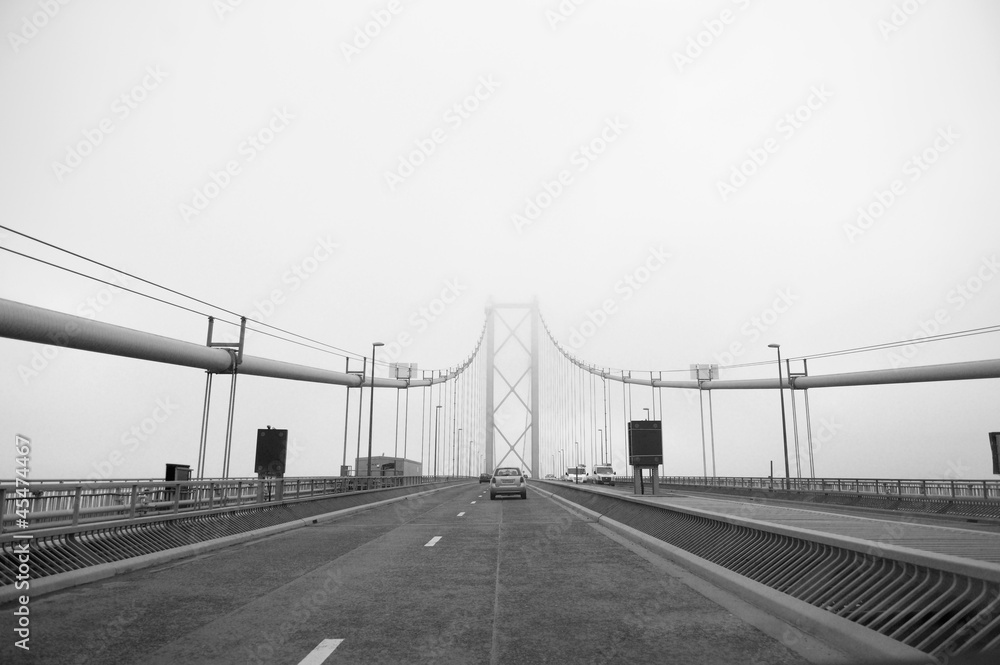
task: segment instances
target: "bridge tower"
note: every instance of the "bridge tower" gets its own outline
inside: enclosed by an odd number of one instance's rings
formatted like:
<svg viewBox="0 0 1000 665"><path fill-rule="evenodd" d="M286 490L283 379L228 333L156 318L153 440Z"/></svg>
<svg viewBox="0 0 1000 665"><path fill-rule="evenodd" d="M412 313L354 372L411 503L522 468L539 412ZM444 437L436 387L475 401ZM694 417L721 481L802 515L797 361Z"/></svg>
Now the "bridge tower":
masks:
<svg viewBox="0 0 1000 665"><path fill-rule="evenodd" d="M488 304L486 310L486 397L485 401L486 445L486 469L490 472L498 466L517 466L537 478L540 471L539 458L539 342L540 320L537 300L526 304L520 303Z"/></svg>

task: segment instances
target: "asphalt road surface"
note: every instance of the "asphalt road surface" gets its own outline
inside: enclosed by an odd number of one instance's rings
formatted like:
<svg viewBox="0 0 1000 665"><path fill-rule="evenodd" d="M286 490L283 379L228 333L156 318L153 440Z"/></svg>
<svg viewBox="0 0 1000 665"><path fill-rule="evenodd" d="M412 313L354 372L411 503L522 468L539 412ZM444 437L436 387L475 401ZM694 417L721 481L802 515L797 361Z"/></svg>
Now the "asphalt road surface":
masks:
<svg viewBox="0 0 1000 665"><path fill-rule="evenodd" d="M735 609L735 614L689 586L690 576L636 547L625 545L532 488L526 501L515 497L490 501L486 485L469 484L369 510L344 518L32 599L30 653L14 647L13 631L5 630L0 652L1 663L306 663L648 663L802 663L810 652L831 655L771 619ZM0 608L9 628L14 604Z"/></svg>

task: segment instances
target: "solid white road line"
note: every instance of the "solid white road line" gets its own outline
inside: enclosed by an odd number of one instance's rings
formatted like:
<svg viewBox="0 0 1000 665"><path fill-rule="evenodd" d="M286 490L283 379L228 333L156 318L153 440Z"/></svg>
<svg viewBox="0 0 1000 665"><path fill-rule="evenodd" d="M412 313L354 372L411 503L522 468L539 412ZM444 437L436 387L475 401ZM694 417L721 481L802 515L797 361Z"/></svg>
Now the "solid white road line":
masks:
<svg viewBox="0 0 1000 665"><path fill-rule="evenodd" d="M321 665L344 640L342 639L325 639L298 664L301 665Z"/></svg>
<svg viewBox="0 0 1000 665"><path fill-rule="evenodd" d="M465 512L464 511L459 513L458 513L457 517L460 517L464 516Z"/></svg>
<svg viewBox="0 0 1000 665"><path fill-rule="evenodd" d="M429 542L425 544L425 547L433 547L436 543L442 539L442 536L434 536Z"/></svg>

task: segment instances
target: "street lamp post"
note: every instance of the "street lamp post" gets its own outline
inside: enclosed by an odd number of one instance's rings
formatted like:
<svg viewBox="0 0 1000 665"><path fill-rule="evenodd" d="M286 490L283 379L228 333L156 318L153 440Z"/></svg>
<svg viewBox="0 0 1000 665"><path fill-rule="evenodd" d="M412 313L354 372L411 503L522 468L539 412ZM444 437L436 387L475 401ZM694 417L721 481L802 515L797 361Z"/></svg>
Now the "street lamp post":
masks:
<svg viewBox="0 0 1000 665"><path fill-rule="evenodd" d="M462 439L462 428L458 428L458 436L456 440L455 448L456 450L454 463L455 467L455 474L456 476L460 475L461 462L460 457L460 443Z"/></svg>
<svg viewBox="0 0 1000 665"><path fill-rule="evenodd" d="M643 409L646 413L646 419L648 422L649 418L649 413L650 409L645 407L643 407Z"/></svg>
<svg viewBox="0 0 1000 665"><path fill-rule="evenodd" d="M372 346L371 381L370 408L369 438L368 445L367 476L371 477L371 455L372 457L373 423L374 394L375 367L375 358L376 348L385 345L380 342L374 342Z"/></svg>
<svg viewBox="0 0 1000 665"><path fill-rule="evenodd" d="M601 436L600 438L601 442L601 455L602 463L606 465L606 457L605 452L606 454L604 439L604 434L603 429L597 429Z"/></svg>
<svg viewBox="0 0 1000 665"><path fill-rule="evenodd" d="M437 405L435 412L435 427L434 450L434 476L438 476L438 442L439 420L441 405Z"/></svg>
<svg viewBox="0 0 1000 665"><path fill-rule="evenodd" d="M779 387L779 398L781 406L782 426L785 474L785 489L788 489L788 484L790 476L789 466L787 432L782 380L781 363L780 344L769 344L768 347L773 348L777 351Z"/></svg>

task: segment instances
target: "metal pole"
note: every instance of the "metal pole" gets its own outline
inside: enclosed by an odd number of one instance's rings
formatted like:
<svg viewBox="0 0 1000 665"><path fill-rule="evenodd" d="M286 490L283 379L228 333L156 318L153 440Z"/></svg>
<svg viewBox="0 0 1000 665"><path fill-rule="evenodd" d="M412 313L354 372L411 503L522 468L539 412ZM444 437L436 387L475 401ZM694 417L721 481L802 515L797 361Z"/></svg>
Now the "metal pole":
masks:
<svg viewBox="0 0 1000 665"><path fill-rule="evenodd" d="M407 456L408 422L408 403L409 389L405 390L404 419L404 467L405 465L405 460Z"/></svg>
<svg viewBox="0 0 1000 665"><path fill-rule="evenodd" d="M434 476L438 476L438 443L439 421L439 417L441 405L437 405L435 408L435 422L434 445Z"/></svg>
<svg viewBox="0 0 1000 665"><path fill-rule="evenodd" d="M656 411L655 407L656 399L656 390L654 386L653 372L651 369L650 374L651 398L652 416L653 414L652 420L656 420Z"/></svg>
<svg viewBox="0 0 1000 665"><path fill-rule="evenodd" d="M711 454L713 465L713 477L717 476L715 451L714 440L714 416L712 400L712 391L708 390L709 422Z"/></svg>
<svg viewBox="0 0 1000 665"><path fill-rule="evenodd" d="M778 362L778 376L779 398L781 406L783 445L785 469L785 478L784 489L788 490L790 477L787 438L787 433L782 377L780 348L780 344L768 344L769 348L775 348L777 352Z"/></svg>
<svg viewBox="0 0 1000 665"><path fill-rule="evenodd" d="M807 444L809 455L810 473L810 477L814 479L815 477L812 437L809 402L809 396L808 389L803 390L806 416L807 440ZM807 360L803 358L803 372L808 376Z"/></svg>
<svg viewBox="0 0 1000 665"><path fill-rule="evenodd" d="M229 405L227 417L227 422L225 448L223 470L223 479L228 478L230 461L232 433L232 428L234 415L237 373L237 366L234 364L232 376Z"/></svg>
<svg viewBox="0 0 1000 665"><path fill-rule="evenodd" d="M701 432L703 455L703 477L707 477L707 468L706 445L705 439L704 416L703 391L701 388L701 383L699 378L699 401L701 425Z"/></svg>
<svg viewBox="0 0 1000 665"><path fill-rule="evenodd" d="M376 348L384 344L380 342L374 342L372 346L371 386L370 395L370 413L369 426L368 449L367 472L367 476L371 478L371 462L372 452L373 430L374 389L375 371L375 359Z"/></svg>
<svg viewBox="0 0 1000 665"><path fill-rule="evenodd" d="M397 389L396 403L395 420L394 452L394 457L398 457L398 449L399 429L398 416L399 406L400 390L402 389Z"/></svg>
<svg viewBox="0 0 1000 665"><path fill-rule="evenodd" d="M486 471L491 473L494 467L495 441L495 385L495 311L491 304L486 307L486 352L485 375L485 400L484 404L485 432L485 457Z"/></svg>
<svg viewBox="0 0 1000 665"><path fill-rule="evenodd" d="M367 357L363 357L363 365L361 375L361 384L359 384L359 407L358 425L357 440L356 461L356 465L358 465L360 458L360 454L361 432L363 416L363 384L367 369ZM356 467L355 470L355 476L360 476L360 469Z"/></svg>
<svg viewBox="0 0 1000 665"><path fill-rule="evenodd" d="M793 424L793 436L795 455L797 474L797 478L802 478L800 455L798 427L797 424L797 414L794 385L791 381L791 374L790 359L786 359L786 374L789 378L791 403L791 409Z"/></svg>
<svg viewBox="0 0 1000 665"><path fill-rule="evenodd" d="M349 410L350 390L350 386L346 386L345 415L344 439L342 461L342 470L346 465L346 458L347 442L349 423ZM345 373L349 373L350 358L345 356Z"/></svg>
<svg viewBox="0 0 1000 665"><path fill-rule="evenodd" d="M608 411L607 404L608 392L607 381L604 370L602 370L601 379L602 377L602 394L604 402L604 429L606 433L607 451L607 464L613 464L613 457L611 454L611 431L608 425Z"/></svg>
<svg viewBox="0 0 1000 665"><path fill-rule="evenodd" d="M623 393L623 434L624 432L623 441L624 457L627 463L628 459L628 429L629 415L626 394L626 384L624 380L622 381ZM626 371L622 370L622 378L624 379Z"/></svg>
<svg viewBox="0 0 1000 665"><path fill-rule="evenodd" d="M200 438L199 454L197 470L197 478L201 480L204 476L205 457L207 450L207 443L208 427L212 381L212 373L206 370L206 384L202 424Z"/></svg>
<svg viewBox="0 0 1000 665"><path fill-rule="evenodd" d="M453 474L457 476L457 448L458 440L456 435L457 419L457 407L458 403L457 396L457 382L458 380L456 376L455 383L452 388L452 398L453 402L452 411L453 426L452 431L452 464Z"/></svg>
<svg viewBox="0 0 1000 665"><path fill-rule="evenodd" d="M659 398L660 418L662 424L664 417L662 401L662 387L657 388ZM658 377L661 382L662 380L662 371L658 373ZM661 467L664 467L663 470L665 473L665 467L661 463ZM661 423L661 433L663 428ZM714 433L714 426L713 431Z"/></svg>

